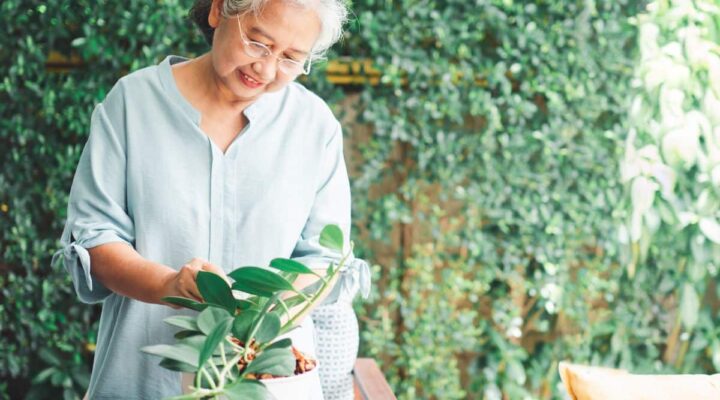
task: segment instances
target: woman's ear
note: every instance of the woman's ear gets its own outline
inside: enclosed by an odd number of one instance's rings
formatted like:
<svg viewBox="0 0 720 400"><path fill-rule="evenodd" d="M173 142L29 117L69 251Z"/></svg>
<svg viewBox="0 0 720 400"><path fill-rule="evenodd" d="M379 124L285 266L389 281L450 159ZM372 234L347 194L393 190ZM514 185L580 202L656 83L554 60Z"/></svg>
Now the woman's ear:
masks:
<svg viewBox="0 0 720 400"><path fill-rule="evenodd" d="M220 22L222 16L221 11L223 4L223 0L213 0L212 2L210 11L208 15L208 24L213 28L217 28Z"/></svg>

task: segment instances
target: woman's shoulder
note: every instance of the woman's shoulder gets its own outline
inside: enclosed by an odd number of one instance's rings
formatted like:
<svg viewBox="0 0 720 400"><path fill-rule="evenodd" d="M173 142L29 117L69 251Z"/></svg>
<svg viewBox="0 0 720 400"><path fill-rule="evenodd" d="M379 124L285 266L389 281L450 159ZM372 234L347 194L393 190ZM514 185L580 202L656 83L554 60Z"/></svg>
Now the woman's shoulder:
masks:
<svg viewBox="0 0 720 400"><path fill-rule="evenodd" d="M116 82L108 93L103 103L109 105L114 103L131 104L146 104L157 97L152 94L158 94L162 87L159 71L160 65L152 65L133 71L122 77Z"/></svg>
<svg viewBox="0 0 720 400"><path fill-rule="evenodd" d="M258 104L255 109L265 115L263 120L274 127L278 127L286 135L295 135L302 130L302 138L308 143L314 143L323 144L329 142L338 131L340 125L330 106L319 96L298 82L291 82L281 90L267 95Z"/></svg>
<svg viewBox="0 0 720 400"><path fill-rule="evenodd" d="M285 112L293 112L307 116L311 116L328 123L336 123L336 119L330 106L318 95L300 83L296 82L291 82L286 87L283 94L283 102L286 108Z"/></svg>
<svg viewBox="0 0 720 400"><path fill-rule="evenodd" d="M288 92L285 94L295 101L310 103L313 105L322 109L327 109L329 112L329 108L327 104L322 98L299 82L294 81L288 84L286 91Z"/></svg>

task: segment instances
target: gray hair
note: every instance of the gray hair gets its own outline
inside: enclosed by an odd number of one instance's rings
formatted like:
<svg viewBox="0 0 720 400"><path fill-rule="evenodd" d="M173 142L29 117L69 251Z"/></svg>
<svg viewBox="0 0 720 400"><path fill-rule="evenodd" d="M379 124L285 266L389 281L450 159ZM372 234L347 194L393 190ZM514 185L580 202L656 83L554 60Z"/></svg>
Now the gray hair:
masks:
<svg viewBox="0 0 720 400"><path fill-rule="evenodd" d="M280 0L305 8L315 10L321 22L321 32L312 50L313 58L321 57L326 51L342 37L344 24L347 20L348 10L344 0ZM224 17L230 17L240 14L260 15L264 6L271 0L223 0L221 12ZM199 26L209 43L212 42L213 29L206 23L212 0L197 0L190 11L190 18Z"/></svg>

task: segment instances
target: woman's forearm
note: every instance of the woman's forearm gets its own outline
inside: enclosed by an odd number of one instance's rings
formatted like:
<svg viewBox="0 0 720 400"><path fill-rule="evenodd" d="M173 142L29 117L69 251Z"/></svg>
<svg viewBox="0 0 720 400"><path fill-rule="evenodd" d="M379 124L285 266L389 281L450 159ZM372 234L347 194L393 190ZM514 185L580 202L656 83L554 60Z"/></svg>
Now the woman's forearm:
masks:
<svg viewBox="0 0 720 400"><path fill-rule="evenodd" d="M129 245L117 242L118 243L109 243L88 249L91 260L91 274L106 287L116 293L144 302L158 304L164 304L160 299L168 294L165 293L168 281L178 272L168 266L150 261L144 258Z"/></svg>

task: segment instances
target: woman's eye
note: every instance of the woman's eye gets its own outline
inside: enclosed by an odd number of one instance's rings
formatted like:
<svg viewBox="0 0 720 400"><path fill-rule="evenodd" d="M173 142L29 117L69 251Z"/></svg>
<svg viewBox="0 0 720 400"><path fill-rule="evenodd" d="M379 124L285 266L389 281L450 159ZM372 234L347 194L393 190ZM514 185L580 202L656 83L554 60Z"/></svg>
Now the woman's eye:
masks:
<svg viewBox="0 0 720 400"><path fill-rule="evenodd" d="M254 41L251 37L250 40L254 45L255 45L259 47L267 47L269 48L270 46L262 42L255 40Z"/></svg>

